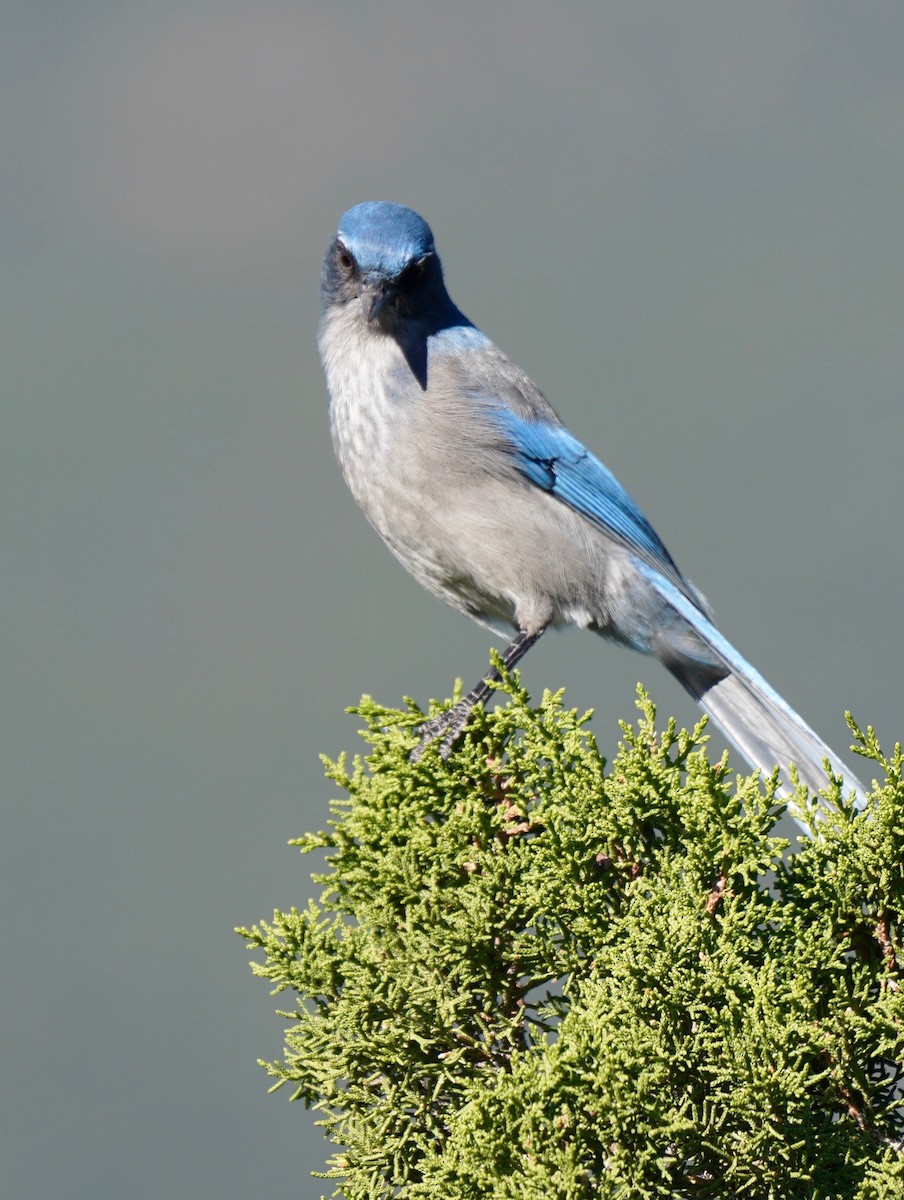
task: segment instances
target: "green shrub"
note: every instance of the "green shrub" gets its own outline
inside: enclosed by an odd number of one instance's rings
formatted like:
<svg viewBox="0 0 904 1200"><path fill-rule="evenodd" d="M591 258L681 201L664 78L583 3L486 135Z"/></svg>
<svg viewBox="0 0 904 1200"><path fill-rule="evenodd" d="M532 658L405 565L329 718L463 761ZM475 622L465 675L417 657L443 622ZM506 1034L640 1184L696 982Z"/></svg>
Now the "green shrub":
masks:
<svg viewBox="0 0 904 1200"><path fill-rule="evenodd" d="M328 855L320 902L239 932L266 957L252 969L294 997L283 1061L263 1065L317 1111L335 1150L328 1175L345 1197L548 1200L560 1197L899 1200L904 1194L902 1063L904 1040L900 915L904 910L904 792L901 747L886 761L871 732L855 730L861 751L886 779L858 815L830 782L821 805L800 798L796 812L816 833L795 848L776 835L775 781L731 774L726 758L710 763L702 729L656 731L654 707L641 691L637 728L622 725L624 740L608 770L582 717L549 693L535 709L515 676L502 683L509 703L491 712L477 711L448 762L432 751L414 765L408 757L422 713L383 709L367 697L358 705L370 751L365 760L327 762L327 774L343 789L328 830L293 843Z"/></svg>

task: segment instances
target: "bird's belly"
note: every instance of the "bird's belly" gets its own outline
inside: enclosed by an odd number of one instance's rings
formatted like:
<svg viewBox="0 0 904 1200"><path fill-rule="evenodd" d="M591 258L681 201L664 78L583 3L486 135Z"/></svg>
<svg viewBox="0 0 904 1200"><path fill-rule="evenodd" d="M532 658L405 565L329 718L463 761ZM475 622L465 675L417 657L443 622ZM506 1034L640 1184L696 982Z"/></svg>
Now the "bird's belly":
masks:
<svg viewBox="0 0 904 1200"><path fill-rule="evenodd" d="M429 473L409 471L397 462L391 470L376 472L356 493L356 499L391 551L419 583L437 597L475 619L515 624L517 589L507 586L504 575L490 568L490 559L500 555L512 562L514 550L504 528L482 516L480 508L469 502L470 496L461 489L437 495L431 484Z"/></svg>
<svg viewBox="0 0 904 1200"><path fill-rule="evenodd" d="M400 403L390 391L375 387L372 375L366 387L362 378L333 379L331 421L334 444L346 481L360 507L399 561L428 591L477 620L510 624L532 631L551 625L576 624L619 636L626 576L634 571L623 549L567 505L512 472L500 477L498 458L487 464L478 445L451 444L455 434L426 424L413 408Z"/></svg>
<svg viewBox="0 0 904 1200"><path fill-rule="evenodd" d="M479 620L501 622L534 631L549 625L577 624L608 631L614 616L607 597L617 595L624 573L633 571L626 555L607 538L555 498L509 480L462 478L451 488L446 477L441 488L435 488L430 471L410 472L400 464L383 475L383 486L369 486L359 502L396 557L425 588L454 607Z"/></svg>

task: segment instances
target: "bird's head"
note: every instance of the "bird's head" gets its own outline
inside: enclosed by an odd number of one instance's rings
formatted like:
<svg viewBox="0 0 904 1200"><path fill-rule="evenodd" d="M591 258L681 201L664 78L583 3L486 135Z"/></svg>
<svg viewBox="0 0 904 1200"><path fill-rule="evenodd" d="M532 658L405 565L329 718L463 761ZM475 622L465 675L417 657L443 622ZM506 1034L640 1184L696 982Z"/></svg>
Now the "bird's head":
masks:
<svg viewBox="0 0 904 1200"><path fill-rule="evenodd" d="M424 220L409 208L393 203L371 201L359 204L345 213L324 260L321 285L321 297L324 309L360 298L362 314L368 325L382 320L390 324L400 318L421 316L450 304L443 282L441 266L435 248L432 232Z"/></svg>

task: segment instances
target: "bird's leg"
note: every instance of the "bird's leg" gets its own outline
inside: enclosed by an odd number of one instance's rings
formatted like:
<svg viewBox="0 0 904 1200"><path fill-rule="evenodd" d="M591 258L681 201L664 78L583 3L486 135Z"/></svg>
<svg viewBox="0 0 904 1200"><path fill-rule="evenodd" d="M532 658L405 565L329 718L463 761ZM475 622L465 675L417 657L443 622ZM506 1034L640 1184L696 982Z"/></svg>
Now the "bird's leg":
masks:
<svg viewBox="0 0 904 1200"><path fill-rule="evenodd" d="M487 701L493 693L493 684L501 679L500 673L494 666L467 695L452 708L424 723L420 728L421 740L410 755L410 760L416 762L420 760L428 746L441 737L440 755L445 759L449 757L452 747L466 725L474 707ZM508 672L541 637L545 629L541 629L533 634L520 629L502 655L502 666Z"/></svg>

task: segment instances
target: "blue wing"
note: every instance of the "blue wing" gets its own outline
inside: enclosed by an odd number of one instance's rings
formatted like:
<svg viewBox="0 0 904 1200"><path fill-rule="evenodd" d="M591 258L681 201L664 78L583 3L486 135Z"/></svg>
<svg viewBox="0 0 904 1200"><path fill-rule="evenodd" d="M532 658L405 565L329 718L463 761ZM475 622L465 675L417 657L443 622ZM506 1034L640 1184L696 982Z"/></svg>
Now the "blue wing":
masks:
<svg viewBox="0 0 904 1200"><path fill-rule="evenodd" d="M612 473L563 427L527 420L508 409L500 409L494 415L513 448L515 460L521 472L537 486L554 495L648 562L684 584L681 575L662 542L643 514Z"/></svg>

